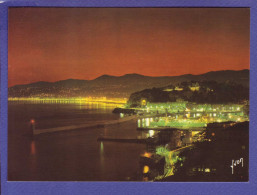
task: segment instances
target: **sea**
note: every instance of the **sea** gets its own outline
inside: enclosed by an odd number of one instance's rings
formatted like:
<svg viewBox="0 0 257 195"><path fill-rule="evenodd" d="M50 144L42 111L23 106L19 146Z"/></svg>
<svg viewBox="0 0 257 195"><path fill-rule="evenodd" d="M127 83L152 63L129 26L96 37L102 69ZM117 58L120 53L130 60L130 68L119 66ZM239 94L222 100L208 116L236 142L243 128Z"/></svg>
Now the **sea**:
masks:
<svg viewBox="0 0 257 195"><path fill-rule="evenodd" d="M20 102L8 102L8 180L11 181L142 181L142 168L140 165L140 155L144 154L147 149L145 144L101 141L97 141L99 136L105 136L117 138L135 138L142 137L145 132L138 132L136 120L133 120L118 124L102 127L85 128L62 132L48 133L35 136L31 136L31 121L35 122L35 129L43 129L73 125L84 124L97 124L103 121L114 120L118 119L121 115L111 113L115 106L114 104L94 103L75 104L69 103L50 103Z"/></svg>

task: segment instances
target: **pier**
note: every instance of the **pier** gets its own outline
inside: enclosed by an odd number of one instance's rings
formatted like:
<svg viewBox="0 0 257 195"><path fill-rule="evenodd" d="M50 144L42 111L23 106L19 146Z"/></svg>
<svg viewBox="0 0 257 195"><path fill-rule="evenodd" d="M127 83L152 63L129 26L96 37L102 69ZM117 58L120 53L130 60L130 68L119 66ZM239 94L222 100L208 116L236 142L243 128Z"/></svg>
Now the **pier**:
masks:
<svg viewBox="0 0 257 195"><path fill-rule="evenodd" d="M135 115L131 115L133 116L129 116L122 118L120 118L116 120L107 121L91 124L86 124L74 125L58 127L45 129L36 129L35 126L32 126L33 135L37 135L45 133L51 133L55 132L66 131L78 129L87 128L104 127L104 126L117 124L132 120L136 119L138 117Z"/></svg>

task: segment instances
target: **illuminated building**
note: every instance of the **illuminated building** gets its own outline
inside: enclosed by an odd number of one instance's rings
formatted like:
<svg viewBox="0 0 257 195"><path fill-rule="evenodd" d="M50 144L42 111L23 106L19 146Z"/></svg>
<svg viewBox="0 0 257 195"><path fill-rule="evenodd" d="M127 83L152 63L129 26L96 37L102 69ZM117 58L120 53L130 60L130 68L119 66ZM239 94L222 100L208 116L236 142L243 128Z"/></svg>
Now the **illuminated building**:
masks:
<svg viewBox="0 0 257 195"><path fill-rule="evenodd" d="M198 82L196 83L194 83L190 86L189 87L191 91L199 91L200 87Z"/></svg>

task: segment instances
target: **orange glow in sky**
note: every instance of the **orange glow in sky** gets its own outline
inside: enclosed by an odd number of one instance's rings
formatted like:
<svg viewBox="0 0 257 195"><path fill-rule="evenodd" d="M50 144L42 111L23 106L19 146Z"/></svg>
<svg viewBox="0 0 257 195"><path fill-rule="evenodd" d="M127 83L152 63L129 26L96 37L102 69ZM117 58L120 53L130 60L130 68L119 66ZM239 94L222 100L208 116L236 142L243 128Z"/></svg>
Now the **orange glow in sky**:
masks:
<svg viewBox="0 0 257 195"><path fill-rule="evenodd" d="M198 74L218 70L234 70L249 69L249 34L250 10L246 8L9 8L9 43L8 70L9 86L40 81L56 81L70 78L79 79L93 79L104 74L119 76L129 73L136 73L151 76L172 76L184 74Z"/></svg>

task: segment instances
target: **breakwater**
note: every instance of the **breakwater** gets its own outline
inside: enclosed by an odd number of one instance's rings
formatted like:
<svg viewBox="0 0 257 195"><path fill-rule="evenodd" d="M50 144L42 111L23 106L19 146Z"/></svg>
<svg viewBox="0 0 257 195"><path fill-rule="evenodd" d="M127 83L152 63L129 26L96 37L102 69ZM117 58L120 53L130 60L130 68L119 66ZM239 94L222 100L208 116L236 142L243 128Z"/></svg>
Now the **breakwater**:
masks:
<svg viewBox="0 0 257 195"><path fill-rule="evenodd" d="M66 131L78 129L86 128L103 127L107 125L112 125L121 123L132 120L137 118L136 114L131 116L129 116L122 118L120 118L116 120L105 121L97 123L89 124L72 125L68 126L57 127L53 128L41 129L37 129L34 127L32 128L33 134L33 135L37 135L45 133L51 133L55 132Z"/></svg>

